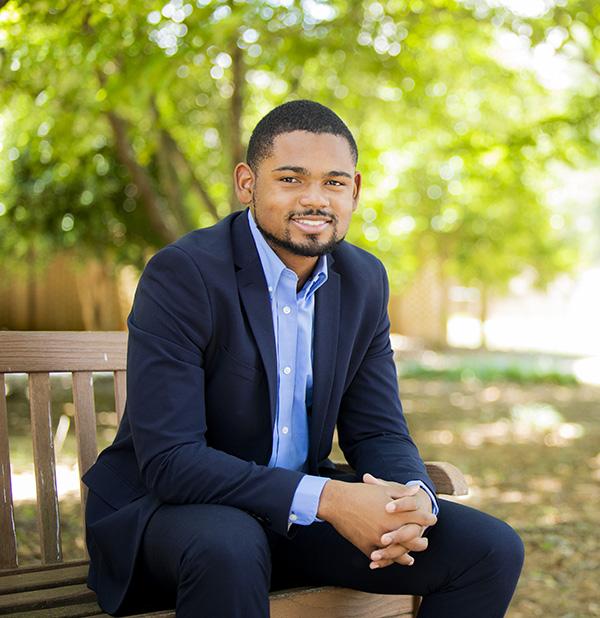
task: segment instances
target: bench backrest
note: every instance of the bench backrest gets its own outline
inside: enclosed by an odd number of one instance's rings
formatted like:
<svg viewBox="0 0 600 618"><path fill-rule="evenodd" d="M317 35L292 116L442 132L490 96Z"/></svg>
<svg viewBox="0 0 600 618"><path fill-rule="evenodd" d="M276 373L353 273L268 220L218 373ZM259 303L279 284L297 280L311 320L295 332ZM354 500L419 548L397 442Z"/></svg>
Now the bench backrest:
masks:
<svg viewBox="0 0 600 618"><path fill-rule="evenodd" d="M0 569L17 568L18 561L12 492L8 432L8 415L4 375L14 373L28 373L29 401L37 498L37 518L42 564L62 563L61 533L56 476L56 467L51 420L50 372L71 372L72 380L75 428L77 443L79 475L83 475L94 462L97 456L96 423L92 372L114 372L115 405L118 419L122 418L126 394L126 358L127 336L126 332L28 332L0 331L0 491L2 495L2 505L0 513ZM81 484L81 505L85 508L86 488Z"/></svg>

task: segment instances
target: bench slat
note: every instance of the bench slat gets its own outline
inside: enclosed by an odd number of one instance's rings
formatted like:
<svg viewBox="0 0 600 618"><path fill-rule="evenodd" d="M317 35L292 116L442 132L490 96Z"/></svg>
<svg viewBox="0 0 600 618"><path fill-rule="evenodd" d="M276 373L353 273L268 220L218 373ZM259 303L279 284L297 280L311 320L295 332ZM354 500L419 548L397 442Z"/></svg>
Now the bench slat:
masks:
<svg viewBox="0 0 600 618"><path fill-rule="evenodd" d="M0 615L16 612L23 612L55 607L63 607L69 605L73 605L96 601L95 593L84 584L75 584L62 587L30 591L4 595L0 596Z"/></svg>
<svg viewBox="0 0 600 618"><path fill-rule="evenodd" d="M46 565L26 565L22 567L11 569L0 570L0 578L13 575L19 574L41 572L49 571L53 570L58 571L68 567L81 566L85 566L88 564L88 560L73 560L68 562L48 564Z"/></svg>
<svg viewBox="0 0 600 618"><path fill-rule="evenodd" d="M72 374L73 382L73 395L75 411L75 423L77 443L78 464L80 477L84 475L97 459L98 451L96 433L96 422L92 371L79 371ZM87 498L87 487L80 482L81 505L82 511L82 522L85 518L85 506Z"/></svg>
<svg viewBox="0 0 600 618"><path fill-rule="evenodd" d="M301 590L297 589L273 593L270 600L271 614L272 618L304 618L308 615L312 618L342 618L366 616L370 618L390 618L398 616L412 616L413 601L411 596L401 595L382 595L363 592L343 588L323 587Z"/></svg>
<svg viewBox="0 0 600 618"><path fill-rule="evenodd" d="M126 371L122 370L114 371L114 383L115 405L118 421L122 419L124 411L126 399Z"/></svg>
<svg viewBox="0 0 600 618"><path fill-rule="evenodd" d="M87 563L83 564L72 565L68 564L52 569L44 568L24 573L20 570L8 575L0 575L0 595L17 593L75 584L80 584L85 582L87 578L88 568Z"/></svg>
<svg viewBox="0 0 600 618"><path fill-rule="evenodd" d="M59 511L57 492L55 458L51 422L50 384L48 373L30 373L29 378L29 391L34 460L38 506L37 510L38 526L40 537L42 563L62 562L62 556Z"/></svg>
<svg viewBox="0 0 600 618"><path fill-rule="evenodd" d="M0 569L7 568L17 567L17 551L12 494L11 475L8 435L8 425L5 383L4 375L0 373L0 492L2 499L2 504L0 508Z"/></svg>
<svg viewBox="0 0 600 618"><path fill-rule="evenodd" d="M14 613L10 614L11 618L86 618L90 616L95 616L104 615L101 608L95 602L89 603L73 605L68 606Z"/></svg>
<svg viewBox="0 0 600 618"><path fill-rule="evenodd" d="M168 611L153 612L149 614L134 614L130 616L127 616L127 618L175 618L175 611L170 611L166 610ZM111 614L100 614L100 618L111 618ZM283 616L273 616L271 613L271 618L288 618Z"/></svg>
<svg viewBox="0 0 600 618"><path fill-rule="evenodd" d="M33 372L67 372L84 370L91 371L103 371L126 370L126 362L127 332L51 332L1 331L0 336L0 373Z"/></svg>

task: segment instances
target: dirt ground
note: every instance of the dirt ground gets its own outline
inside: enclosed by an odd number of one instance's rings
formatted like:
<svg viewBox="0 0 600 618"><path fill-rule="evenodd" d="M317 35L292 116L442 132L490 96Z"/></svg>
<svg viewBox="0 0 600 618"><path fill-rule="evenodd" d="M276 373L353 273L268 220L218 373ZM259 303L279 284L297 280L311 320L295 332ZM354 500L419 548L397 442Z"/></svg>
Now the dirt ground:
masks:
<svg viewBox="0 0 600 618"><path fill-rule="evenodd" d="M525 566L516 594L508 614L509 618L544 616L555 618L588 618L600 615L600 514L600 387L498 384L490 385L404 380L401 384L403 402L412 433L424 459L451 461L464 472L470 485L470 496L459 501L490 513L510 523L522 535L526 548Z"/></svg>
<svg viewBox="0 0 600 618"><path fill-rule="evenodd" d="M424 459L450 461L466 474L470 488L470 496L458 500L506 520L520 533L526 545L526 562L517 592L508 614L509 618L527 618L541 616L556 618L587 618L600 616L600 534L600 388L585 386L523 385L511 383L447 382L404 378L401 382L402 399L412 434ZM24 501L16 506L17 530L22 564L33 560L38 553L34 503ZM82 556L83 542L79 521L79 503L72 499L61 502L64 555L72 559ZM96 401L100 422L107 421L99 433L101 445L108 442L114 432L111 405ZM30 459L26 446L31 439L24 434L18 452L12 452L13 472L28 468ZM69 437L60 453L63 463L75 458L74 445ZM64 403L64 409L68 411L73 404ZM69 401L69 393L65 391L64 400Z"/></svg>

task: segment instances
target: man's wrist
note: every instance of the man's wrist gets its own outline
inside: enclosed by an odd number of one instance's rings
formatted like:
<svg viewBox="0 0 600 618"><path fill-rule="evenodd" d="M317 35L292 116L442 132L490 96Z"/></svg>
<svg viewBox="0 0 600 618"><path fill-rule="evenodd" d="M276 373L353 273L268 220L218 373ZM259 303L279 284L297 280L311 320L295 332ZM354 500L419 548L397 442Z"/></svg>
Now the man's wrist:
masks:
<svg viewBox="0 0 600 618"><path fill-rule="evenodd" d="M344 482L331 479L325 483L320 498L317 513L318 518L324 521L329 521L336 508L339 498L341 486L345 484Z"/></svg>

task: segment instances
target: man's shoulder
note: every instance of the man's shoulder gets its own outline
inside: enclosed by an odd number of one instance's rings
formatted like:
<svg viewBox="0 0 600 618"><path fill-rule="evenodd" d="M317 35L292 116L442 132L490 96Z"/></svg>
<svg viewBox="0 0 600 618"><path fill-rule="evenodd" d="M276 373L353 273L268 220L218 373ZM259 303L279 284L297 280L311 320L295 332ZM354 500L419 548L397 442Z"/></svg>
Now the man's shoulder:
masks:
<svg viewBox="0 0 600 618"><path fill-rule="evenodd" d="M342 241L336 248L332 254L335 262L335 266L338 271L347 270L357 274L362 273L371 277L374 273L380 273L385 270L381 261L373 254L361 248L346 241Z"/></svg>
<svg viewBox="0 0 600 618"><path fill-rule="evenodd" d="M170 245L179 249L193 256L201 254L205 256L211 255L217 257L219 253L231 245L231 229L233 221L242 213L237 212L228 216L216 223L208 227L201 228L191 231L178 239Z"/></svg>
<svg viewBox="0 0 600 618"><path fill-rule="evenodd" d="M224 267L233 263L231 234L232 223L241 214L237 212L226 217L215 224L208 227L196 229L188 233L162 248L150 260L154 262L175 261L190 261L201 271L209 271L219 266Z"/></svg>

